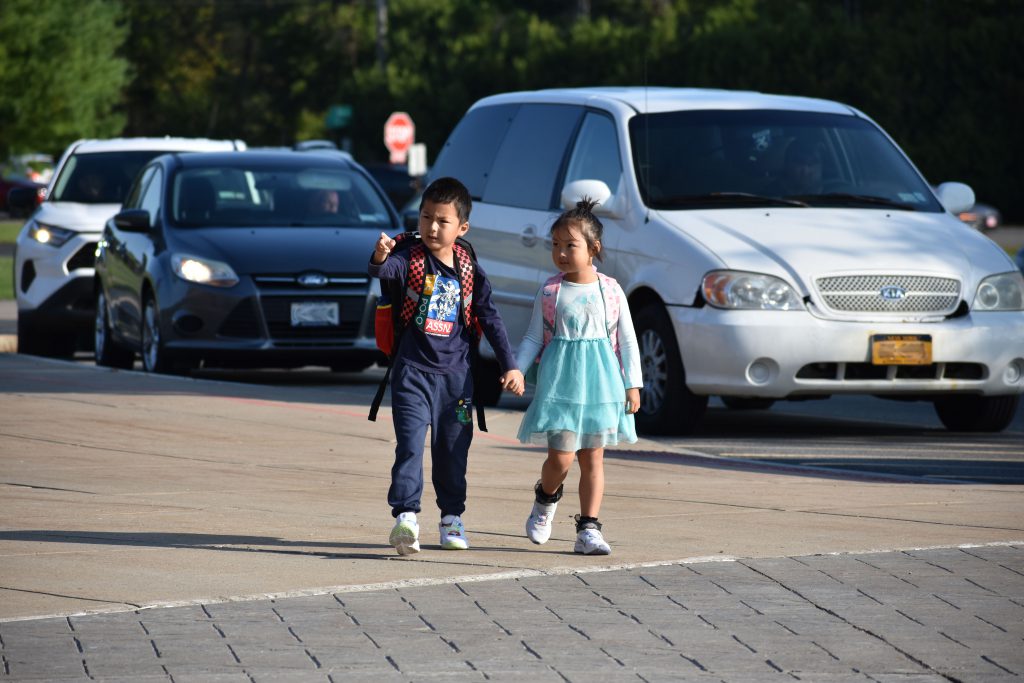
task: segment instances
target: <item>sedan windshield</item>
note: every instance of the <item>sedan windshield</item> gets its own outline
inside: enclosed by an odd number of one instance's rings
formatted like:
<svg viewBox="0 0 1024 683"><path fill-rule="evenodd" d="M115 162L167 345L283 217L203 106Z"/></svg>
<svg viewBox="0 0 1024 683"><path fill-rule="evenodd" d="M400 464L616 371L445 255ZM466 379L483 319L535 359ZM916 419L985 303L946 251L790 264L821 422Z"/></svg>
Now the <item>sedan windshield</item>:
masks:
<svg viewBox="0 0 1024 683"><path fill-rule="evenodd" d="M939 212L943 210L923 179L890 140L872 123L856 116L777 110L710 111L704 110L638 115L629 122L635 167L644 201L654 209L731 208L758 206L849 207Z"/></svg>
<svg viewBox="0 0 1024 683"><path fill-rule="evenodd" d="M253 227L270 226L391 227L392 221L384 200L366 178L356 170L342 167L270 167L260 165L250 168L239 166L189 168L180 172L173 179L171 214L173 222L184 227Z"/></svg>

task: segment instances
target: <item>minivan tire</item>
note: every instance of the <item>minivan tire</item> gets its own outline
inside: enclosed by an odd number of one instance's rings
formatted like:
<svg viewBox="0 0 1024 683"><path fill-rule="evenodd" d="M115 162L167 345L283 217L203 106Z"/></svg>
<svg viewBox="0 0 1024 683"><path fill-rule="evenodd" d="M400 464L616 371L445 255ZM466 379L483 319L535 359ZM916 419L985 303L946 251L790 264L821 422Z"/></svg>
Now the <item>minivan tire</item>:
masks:
<svg viewBox="0 0 1024 683"><path fill-rule="evenodd" d="M633 320L640 354L644 385L641 394L641 406L636 418L638 431L649 434L688 434L694 431L706 411L709 396L700 396L691 392L686 385L685 371L673 329L667 314L661 304L649 304L639 309Z"/></svg>
<svg viewBox="0 0 1024 683"><path fill-rule="evenodd" d="M934 400L934 406L940 420L948 430L962 432L998 432L1004 430L1012 421L1020 401L1020 395L989 396L961 395L959 396L945 396Z"/></svg>

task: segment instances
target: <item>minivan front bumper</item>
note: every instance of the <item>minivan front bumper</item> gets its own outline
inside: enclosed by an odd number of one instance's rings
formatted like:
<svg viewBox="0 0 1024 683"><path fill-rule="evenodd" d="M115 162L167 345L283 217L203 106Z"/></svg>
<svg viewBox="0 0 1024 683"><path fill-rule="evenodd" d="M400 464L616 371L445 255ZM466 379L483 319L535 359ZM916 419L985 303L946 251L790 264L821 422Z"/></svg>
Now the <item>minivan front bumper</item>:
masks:
<svg viewBox="0 0 1024 683"><path fill-rule="evenodd" d="M1024 393L1024 311L974 313L933 323L895 321L853 322L820 319L804 311L741 311L673 306L669 308L683 360L688 388L695 394L773 398L778 399L837 394L859 394L927 397L931 395L963 393L991 396ZM878 334L931 335L933 362L929 365L873 365L871 361L871 337Z"/></svg>

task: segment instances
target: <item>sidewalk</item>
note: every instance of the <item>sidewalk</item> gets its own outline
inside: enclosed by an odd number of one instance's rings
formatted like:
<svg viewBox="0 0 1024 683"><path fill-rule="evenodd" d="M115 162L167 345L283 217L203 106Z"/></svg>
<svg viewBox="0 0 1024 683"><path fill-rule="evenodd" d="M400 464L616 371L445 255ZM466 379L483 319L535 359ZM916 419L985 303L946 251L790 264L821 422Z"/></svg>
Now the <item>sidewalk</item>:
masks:
<svg viewBox="0 0 1024 683"><path fill-rule="evenodd" d="M608 492L601 516L615 555L602 558L574 556L570 518L578 505L573 473L550 543L534 547L521 533L541 455L514 442L518 411L488 411L489 434L477 434L469 472L468 553L438 549L429 483L421 517L424 552L401 559L385 544L390 521L384 501L393 443L386 410L377 424L365 421L365 386L307 389L248 386L104 370L7 354L0 359L0 681L113 679L139 681L535 680L898 681L1010 680L1024 674L1024 560L1023 487L894 481L861 475L763 469L655 449L651 441L607 455Z"/></svg>

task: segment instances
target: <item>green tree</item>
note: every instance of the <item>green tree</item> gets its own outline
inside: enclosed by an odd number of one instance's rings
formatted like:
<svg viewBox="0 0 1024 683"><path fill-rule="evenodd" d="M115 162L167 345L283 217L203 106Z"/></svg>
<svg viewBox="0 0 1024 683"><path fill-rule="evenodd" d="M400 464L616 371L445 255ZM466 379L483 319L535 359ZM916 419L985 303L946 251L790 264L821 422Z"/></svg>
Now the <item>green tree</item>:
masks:
<svg viewBox="0 0 1024 683"><path fill-rule="evenodd" d="M129 63L117 54L127 35L120 3L115 0L2 0L0 6L0 159L10 153L34 150L58 152L72 140L82 137L104 137L121 133L125 117L118 109L129 72Z"/></svg>

